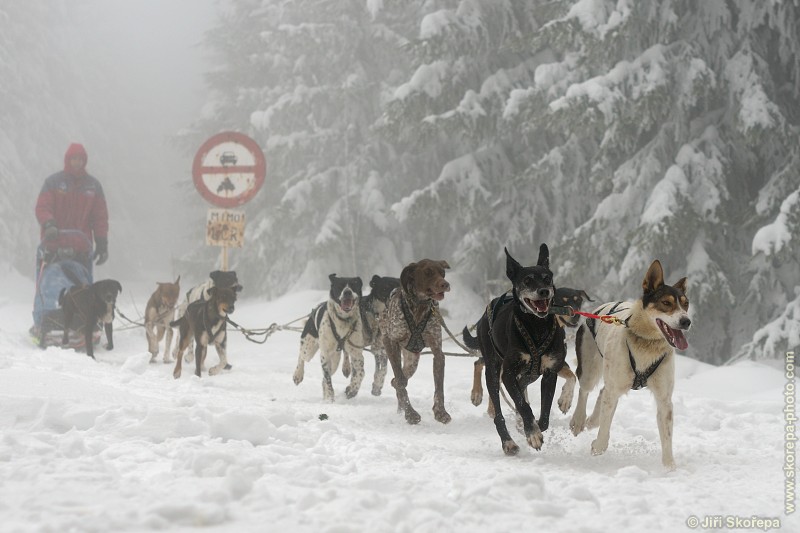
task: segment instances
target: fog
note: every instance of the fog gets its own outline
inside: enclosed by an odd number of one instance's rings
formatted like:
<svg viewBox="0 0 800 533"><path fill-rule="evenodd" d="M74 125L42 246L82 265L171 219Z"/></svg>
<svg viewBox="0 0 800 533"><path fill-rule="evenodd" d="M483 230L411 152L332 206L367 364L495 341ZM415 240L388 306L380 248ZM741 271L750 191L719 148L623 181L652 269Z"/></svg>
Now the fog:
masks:
<svg viewBox="0 0 800 533"><path fill-rule="evenodd" d="M79 4L66 4L75 22L75 32L80 34L81 60L88 72L98 71L107 88L100 91L102 101L86 102L95 111L84 115L90 124L72 124L72 137L63 139L63 150L71 142L83 142L89 154L88 171L100 180L106 193L110 216L109 243L111 258L102 277L169 279L173 274L173 258L200 242L191 242L190 237L202 236L202 230L192 233L185 228L187 185L190 191L192 153L174 142L175 135L198 118L206 95L202 76L207 67L207 56L200 43L212 20L215 6L213 0L90 0ZM60 169L64 151L48 155L53 172ZM76 101L65 99L64 107L76 105Z"/></svg>

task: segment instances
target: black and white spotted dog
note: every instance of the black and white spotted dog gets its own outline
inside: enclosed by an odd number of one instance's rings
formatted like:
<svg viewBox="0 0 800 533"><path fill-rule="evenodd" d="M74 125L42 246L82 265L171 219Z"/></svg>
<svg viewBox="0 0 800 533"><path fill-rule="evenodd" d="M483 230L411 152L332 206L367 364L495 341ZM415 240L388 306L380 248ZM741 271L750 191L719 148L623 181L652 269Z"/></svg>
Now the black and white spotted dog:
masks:
<svg viewBox="0 0 800 533"><path fill-rule="evenodd" d="M357 395L364 377L364 366L363 351L365 340L360 308L360 302L362 298L362 280L358 277L339 277L332 273L329 277L331 283L328 301L322 306L315 308L309 316L301 336L301 342L297 366L292 379L296 385L301 383L304 377L304 365L312 359L319 349L321 356L323 400L334 401L332 378L338 368L343 351L347 354L352 368L350 383L344 391L348 399Z"/></svg>
<svg viewBox="0 0 800 533"><path fill-rule="evenodd" d="M378 318L381 312L386 308L386 304L391 293L394 289L400 286L400 279L393 277L385 277L374 275L370 281L371 293L362 298L359 304L363 328L363 334L365 347L369 347L374 354L375 362L375 368L371 394L377 397L381 394L387 372L388 360L383 343L383 337L378 324ZM342 370L345 377L349 377L351 370L349 357L345 351L343 355Z"/></svg>

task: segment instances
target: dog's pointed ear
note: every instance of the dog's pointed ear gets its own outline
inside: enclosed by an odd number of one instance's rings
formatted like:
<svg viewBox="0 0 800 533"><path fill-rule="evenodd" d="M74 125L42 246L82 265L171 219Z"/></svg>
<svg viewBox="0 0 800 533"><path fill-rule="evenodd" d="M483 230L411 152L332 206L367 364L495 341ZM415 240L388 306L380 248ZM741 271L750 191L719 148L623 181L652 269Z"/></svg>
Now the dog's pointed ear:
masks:
<svg viewBox="0 0 800 533"><path fill-rule="evenodd" d="M660 261L656 259L650 266L645 276L642 285L644 295L650 293L664 285L663 269Z"/></svg>
<svg viewBox="0 0 800 533"><path fill-rule="evenodd" d="M687 291L687 277L683 277L676 283L673 286L678 289L685 294Z"/></svg>
<svg viewBox="0 0 800 533"><path fill-rule="evenodd" d="M505 246L504 251L506 255L506 276L511 280L515 279L515 274L522 268L521 264L514 259L509 252Z"/></svg>
<svg viewBox="0 0 800 533"><path fill-rule="evenodd" d="M590 297L584 290L580 290L579 292L586 301L593 302L594 300L590 298Z"/></svg>
<svg viewBox="0 0 800 533"><path fill-rule="evenodd" d="M414 285L414 274L416 270L417 263L412 263L403 268L400 277L401 286L404 291L411 294L415 294Z"/></svg>
<svg viewBox="0 0 800 533"><path fill-rule="evenodd" d="M539 250L539 256L537 261L537 265L542 266L549 269L550 259L549 250L546 244L542 243Z"/></svg>
<svg viewBox="0 0 800 533"><path fill-rule="evenodd" d="M223 272L219 270L215 270L215 271L210 272L209 276L212 281L216 284Z"/></svg>
<svg viewBox="0 0 800 533"><path fill-rule="evenodd" d="M117 282L119 281L114 280L113 283L113 285L116 289L118 293L120 293L122 292L122 288L121 283Z"/></svg>
<svg viewBox="0 0 800 533"><path fill-rule="evenodd" d="M371 288L374 288L376 283L378 283L380 280L380 276L376 275L372 275L374 276L372 277L369 284Z"/></svg>
<svg viewBox="0 0 800 533"><path fill-rule="evenodd" d="M329 275L329 278L330 282L333 282L336 277L336 273L333 273Z"/></svg>
<svg viewBox="0 0 800 533"><path fill-rule="evenodd" d="M360 277L356 277L354 281L355 289L358 295L361 296L363 287L363 282Z"/></svg>
<svg viewBox="0 0 800 533"><path fill-rule="evenodd" d="M175 281L174 283L175 285L179 285L181 276L179 275Z"/></svg>
<svg viewBox="0 0 800 533"><path fill-rule="evenodd" d="M442 260L438 262L440 266L444 269L449 269L451 268L447 261L446 260Z"/></svg>

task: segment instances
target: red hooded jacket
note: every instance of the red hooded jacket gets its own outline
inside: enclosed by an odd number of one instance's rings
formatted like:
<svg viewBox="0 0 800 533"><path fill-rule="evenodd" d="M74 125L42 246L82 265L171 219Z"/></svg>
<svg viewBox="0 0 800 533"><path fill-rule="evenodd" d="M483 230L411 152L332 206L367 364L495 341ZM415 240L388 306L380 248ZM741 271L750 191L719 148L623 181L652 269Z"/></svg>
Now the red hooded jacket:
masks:
<svg viewBox="0 0 800 533"><path fill-rule="evenodd" d="M87 154L82 144L73 143L69 147L64 156L64 170L47 178L38 197L35 212L38 221L42 229L48 221L53 221L59 230L73 229L82 231L88 238L90 242L93 240L103 247L107 246L108 222L108 210L102 187L98 180L86 172ZM69 160L76 155L83 157L83 166L74 170ZM75 243L70 242L71 246L82 248Z"/></svg>

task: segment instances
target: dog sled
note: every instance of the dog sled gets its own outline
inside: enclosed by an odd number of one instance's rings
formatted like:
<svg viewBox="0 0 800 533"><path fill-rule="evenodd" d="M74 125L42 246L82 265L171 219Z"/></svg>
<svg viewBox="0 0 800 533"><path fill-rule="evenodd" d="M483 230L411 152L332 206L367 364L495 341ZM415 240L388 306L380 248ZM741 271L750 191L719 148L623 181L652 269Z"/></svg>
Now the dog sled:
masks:
<svg viewBox="0 0 800 533"><path fill-rule="evenodd" d="M78 230L60 230L58 238L48 241L42 241L37 248L36 263L36 278L33 317L34 324L30 331L32 341L41 348L49 346L62 346L63 335L65 327L63 312L59 304L59 298L62 292L73 286L90 285L93 281L92 261L93 257L92 244L86 235ZM85 336L77 330L81 324L70 324L67 346L76 349L85 348ZM95 325L93 336L93 343L98 345L101 335L99 326Z"/></svg>

